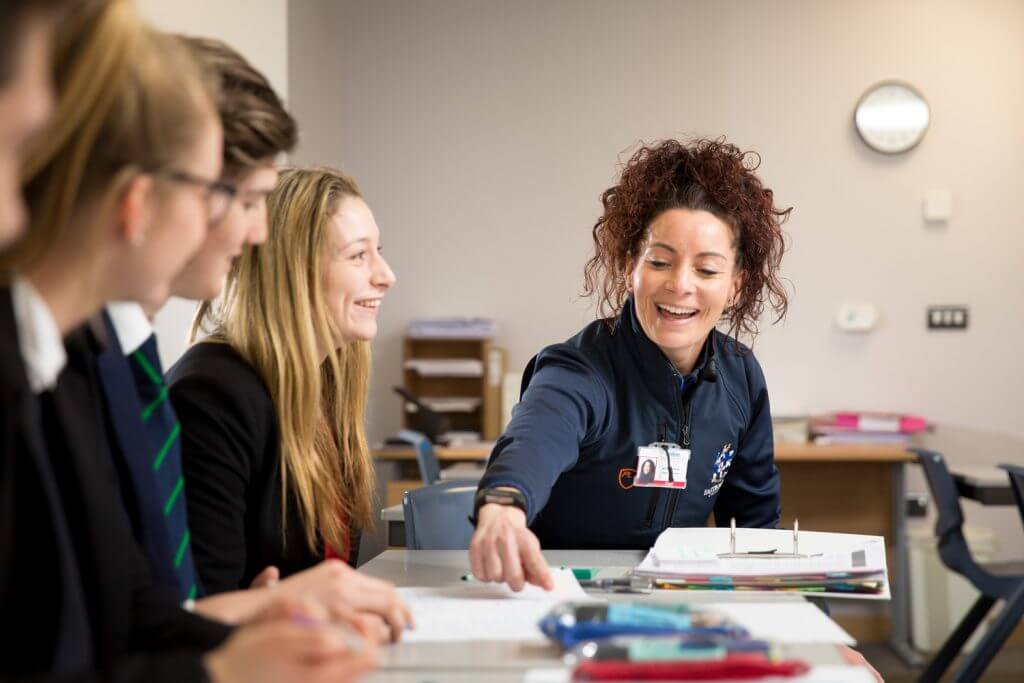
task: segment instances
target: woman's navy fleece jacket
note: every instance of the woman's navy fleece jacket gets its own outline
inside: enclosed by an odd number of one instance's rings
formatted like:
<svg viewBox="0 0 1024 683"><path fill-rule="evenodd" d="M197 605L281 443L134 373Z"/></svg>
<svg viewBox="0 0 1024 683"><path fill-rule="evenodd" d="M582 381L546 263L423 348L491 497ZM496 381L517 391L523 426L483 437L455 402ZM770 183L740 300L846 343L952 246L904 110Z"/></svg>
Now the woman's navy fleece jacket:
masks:
<svg viewBox="0 0 1024 683"><path fill-rule="evenodd" d="M592 323L566 342L546 347L530 361L524 373L521 400L505 433L498 439L479 487L512 486L526 494L528 523L545 548L650 548L661 531L668 527L704 526L713 511L717 526L728 526L731 517L742 527L776 527L780 516L780 482L773 455L773 440L768 395L762 370L749 350L715 329L711 332L692 373L682 377L640 327L631 297L625 304L614 330L601 320ZM638 447L660 441L674 442L692 451L684 490L633 487Z"/></svg>

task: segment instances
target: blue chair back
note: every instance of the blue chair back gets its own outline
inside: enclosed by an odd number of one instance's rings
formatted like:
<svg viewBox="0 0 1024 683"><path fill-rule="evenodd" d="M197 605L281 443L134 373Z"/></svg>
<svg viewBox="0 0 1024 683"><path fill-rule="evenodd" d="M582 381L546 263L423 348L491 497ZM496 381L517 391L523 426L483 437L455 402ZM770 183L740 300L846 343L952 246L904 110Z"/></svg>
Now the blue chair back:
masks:
<svg viewBox="0 0 1024 683"><path fill-rule="evenodd" d="M1007 464L1002 464L998 466L1007 472L1009 477L1010 483L1023 522L1024 520L1024 466Z"/></svg>
<svg viewBox="0 0 1024 683"><path fill-rule="evenodd" d="M464 482L453 481L430 485L406 492L403 496L403 509L407 548L414 550L452 550L467 549L474 530L469 521L473 511L473 502L476 490L476 484L468 485Z"/></svg>
<svg viewBox="0 0 1024 683"><path fill-rule="evenodd" d="M423 484L428 485L435 483L440 477L440 464L431 442L423 433L412 430L399 430L397 437L413 445L415 449L418 468Z"/></svg>

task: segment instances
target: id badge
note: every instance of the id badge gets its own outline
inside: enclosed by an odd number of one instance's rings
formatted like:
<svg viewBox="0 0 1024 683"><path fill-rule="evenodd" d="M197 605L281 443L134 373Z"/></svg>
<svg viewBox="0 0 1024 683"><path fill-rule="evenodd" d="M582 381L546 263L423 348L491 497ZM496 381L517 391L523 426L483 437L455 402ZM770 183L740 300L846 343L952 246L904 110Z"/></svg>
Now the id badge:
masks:
<svg viewBox="0 0 1024 683"><path fill-rule="evenodd" d="M657 487L685 489L687 472L691 451L670 443L655 443L648 446L642 446L638 448L636 472L633 482L633 486L644 487Z"/></svg>

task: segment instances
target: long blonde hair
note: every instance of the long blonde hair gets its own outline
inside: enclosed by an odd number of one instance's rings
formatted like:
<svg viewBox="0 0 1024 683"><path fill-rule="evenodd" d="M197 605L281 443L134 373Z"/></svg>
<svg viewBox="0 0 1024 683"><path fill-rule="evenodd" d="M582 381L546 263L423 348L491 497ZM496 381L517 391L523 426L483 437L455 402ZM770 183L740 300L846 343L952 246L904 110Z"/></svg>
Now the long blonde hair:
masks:
<svg viewBox="0 0 1024 683"><path fill-rule="evenodd" d="M68 226L73 216L88 202L99 199L103 208L112 204L136 174L166 168L181 160L195 145L207 120L216 120L215 86L177 38L153 30L140 19L131 0L82 0L73 4L60 22L55 36L54 67L58 99L52 122L27 155L22 174L31 215L30 230L2 259L3 265L31 269L59 240L72 239L87 248L98 240L105 226L97 224L84 234L69 234Z"/></svg>
<svg viewBox="0 0 1024 683"><path fill-rule="evenodd" d="M192 342L204 331L210 334L208 341L229 343L257 370L270 392L281 428L282 519L292 494L297 500L309 549L317 551L319 536L338 553L348 552L349 543L340 512L356 527L371 528L375 480L364 428L371 353L367 342L336 343L337 336L321 287L324 255L328 250L329 226L343 199L362 196L352 178L330 168L283 169L278 185L268 200L268 237L265 243L247 247L228 275L224 292L218 304L201 303L190 332ZM322 349L328 349L326 360L321 361Z"/></svg>

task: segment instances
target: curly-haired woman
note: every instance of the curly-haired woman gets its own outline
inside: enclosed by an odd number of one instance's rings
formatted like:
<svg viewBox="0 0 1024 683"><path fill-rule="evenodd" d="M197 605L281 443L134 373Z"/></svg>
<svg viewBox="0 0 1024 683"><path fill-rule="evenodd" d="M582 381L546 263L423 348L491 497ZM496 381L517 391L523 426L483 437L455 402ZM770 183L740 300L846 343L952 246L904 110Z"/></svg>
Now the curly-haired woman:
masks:
<svg viewBox="0 0 1024 683"><path fill-rule="evenodd" d="M517 591L527 582L550 587L551 578L539 548L649 548L663 528L702 525L713 512L717 524L772 528L778 524L780 485L774 458L768 394L761 367L736 335L754 336L766 304L781 320L788 304L778 272L785 244L781 225L790 212L776 208L772 193L755 174L757 157L721 140L665 141L640 148L626 164L619 183L602 194L603 213L593 228L595 253L586 266L586 292L597 299L600 318L567 341L544 348L525 368L522 398L505 433L497 440L474 505L477 526L469 551L474 575L481 580L504 581ZM685 472L685 485L677 480L663 487L633 487L640 448L653 444Z"/></svg>

